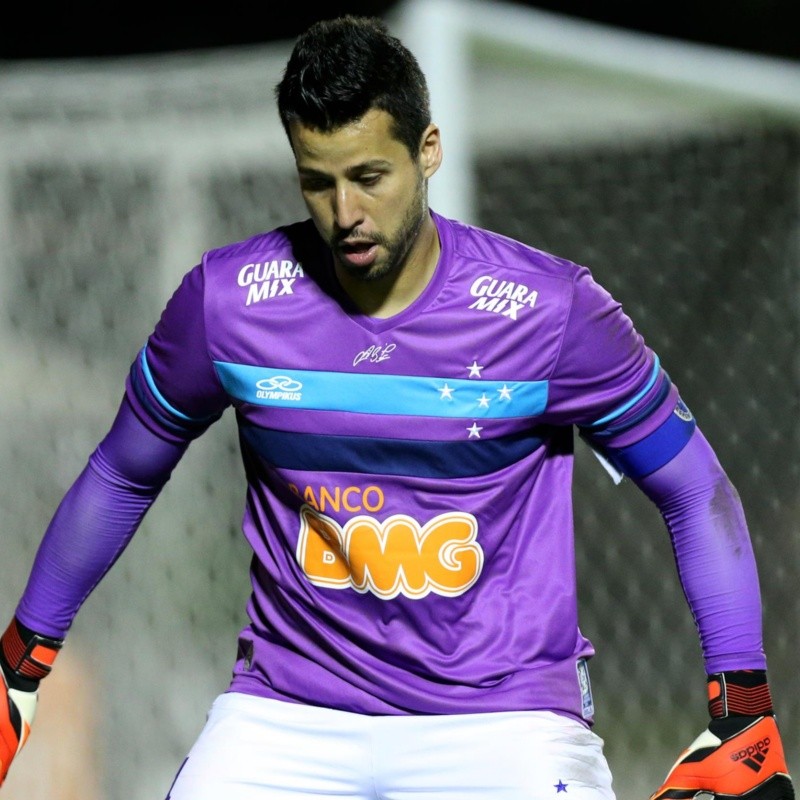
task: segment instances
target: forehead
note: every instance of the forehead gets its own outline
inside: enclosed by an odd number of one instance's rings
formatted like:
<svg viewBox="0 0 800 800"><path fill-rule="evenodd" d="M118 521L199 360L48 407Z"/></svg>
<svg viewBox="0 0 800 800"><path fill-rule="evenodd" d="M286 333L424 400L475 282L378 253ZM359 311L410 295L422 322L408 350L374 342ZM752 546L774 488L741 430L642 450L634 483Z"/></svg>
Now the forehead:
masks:
<svg viewBox="0 0 800 800"><path fill-rule="evenodd" d="M368 162L382 161L395 163L401 160L410 160L408 149L393 135L393 118L386 111L373 109L356 121L327 132L297 123L291 125L290 132L297 168L329 172L343 171Z"/></svg>

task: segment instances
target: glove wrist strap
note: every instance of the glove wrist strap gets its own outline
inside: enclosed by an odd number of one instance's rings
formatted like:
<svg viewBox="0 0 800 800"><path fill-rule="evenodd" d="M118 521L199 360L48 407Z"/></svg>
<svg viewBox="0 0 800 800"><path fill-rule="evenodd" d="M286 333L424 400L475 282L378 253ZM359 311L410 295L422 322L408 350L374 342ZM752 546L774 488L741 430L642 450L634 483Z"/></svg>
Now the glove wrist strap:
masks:
<svg viewBox="0 0 800 800"><path fill-rule="evenodd" d="M0 661L12 675L24 682L38 685L39 681L50 673L55 659L63 644L63 639L55 639L38 634L24 626L14 617L0 640Z"/></svg>
<svg viewBox="0 0 800 800"><path fill-rule="evenodd" d="M717 673L708 676L708 707L711 718L716 719L731 716L757 716L773 714L772 699L764 670L743 670Z"/></svg>

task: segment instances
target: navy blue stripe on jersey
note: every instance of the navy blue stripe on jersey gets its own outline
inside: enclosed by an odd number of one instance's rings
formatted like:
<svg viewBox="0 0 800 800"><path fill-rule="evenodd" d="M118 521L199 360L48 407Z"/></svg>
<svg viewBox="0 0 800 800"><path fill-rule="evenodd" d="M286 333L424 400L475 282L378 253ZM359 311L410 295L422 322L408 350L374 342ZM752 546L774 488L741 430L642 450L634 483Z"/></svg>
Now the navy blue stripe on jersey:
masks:
<svg viewBox="0 0 800 800"><path fill-rule="evenodd" d="M632 478L639 478L650 474L671 461L686 445L696 427L696 420L687 407L679 400L674 412L657 428L643 439L631 445L619 448L603 448L603 455L621 472Z"/></svg>
<svg viewBox="0 0 800 800"><path fill-rule="evenodd" d="M260 457L275 467L296 470L348 472L372 475L399 475L441 479L469 477L490 473L513 464L535 451L545 443L553 430L544 426L499 438L453 442L325 435L280 431L245 425L241 429L243 438Z"/></svg>
<svg viewBox="0 0 800 800"><path fill-rule="evenodd" d="M369 374L257 367L216 361L215 368L222 384L230 396L246 403L264 406L406 416L424 416L436 418L501 419L538 416L546 409L548 381L501 381L473 380L428 376Z"/></svg>
<svg viewBox="0 0 800 800"><path fill-rule="evenodd" d="M661 372L661 381L653 395L644 406L634 414L624 416L621 421L618 417L602 428L588 427L581 427L581 435L591 439L596 444L600 444L605 440L619 435L634 427L649 416L665 402L672 388L672 383L667 373Z"/></svg>
<svg viewBox="0 0 800 800"><path fill-rule="evenodd" d="M638 403L651 389L654 385L660 373L660 361L657 355L655 355L652 371L647 383L636 395L606 415L587 426L588 430L605 426L609 423L623 415L628 410Z"/></svg>

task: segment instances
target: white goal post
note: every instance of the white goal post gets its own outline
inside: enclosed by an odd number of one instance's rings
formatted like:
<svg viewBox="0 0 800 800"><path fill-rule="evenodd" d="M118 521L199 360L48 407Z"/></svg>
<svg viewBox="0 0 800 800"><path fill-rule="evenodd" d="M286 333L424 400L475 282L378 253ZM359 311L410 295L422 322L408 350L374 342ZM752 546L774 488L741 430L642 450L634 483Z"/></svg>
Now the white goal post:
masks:
<svg viewBox="0 0 800 800"><path fill-rule="evenodd" d="M621 134L650 125L654 135L660 125L707 121L711 112L718 116L764 111L800 121L800 63L636 32L498 0L407 0L397 7L390 18L396 31L415 52L429 80L434 115L443 128L446 157L438 177L430 186L432 205L462 219L475 220L472 149L523 136L550 144L563 138ZM513 104L503 103L501 93L513 99ZM519 68L508 68L515 59Z"/></svg>

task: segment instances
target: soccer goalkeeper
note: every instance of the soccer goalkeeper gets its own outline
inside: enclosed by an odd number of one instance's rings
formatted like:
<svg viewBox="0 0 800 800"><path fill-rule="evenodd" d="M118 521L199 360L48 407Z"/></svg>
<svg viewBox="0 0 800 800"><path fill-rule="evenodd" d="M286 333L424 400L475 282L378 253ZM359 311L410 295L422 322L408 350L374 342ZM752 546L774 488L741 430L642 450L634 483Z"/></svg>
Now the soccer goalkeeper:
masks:
<svg viewBox="0 0 800 800"><path fill-rule="evenodd" d="M171 800L278 800L339 797L351 800L553 800L613 800L612 778L595 724L589 665L595 649L579 628L572 511L574 434L577 429L615 476L627 476L655 503L669 531L682 587L698 628L708 680L711 720L673 769L654 800L683 800L702 794L745 800L791 800L793 794L767 683L759 585L750 536L738 495L665 369L619 305L584 267L492 232L445 217L428 207L427 186L443 159L440 129L431 119L426 81L413 55L376 19L347 17L316 23L297 41L276 94L309 217L205 253L185 275L132 365L118 415L53 516L0 651L5 690L0 708L0 775L27 740L37 693L81 604L120 555L192 441L234 407L247 483L243 531L253 551L247 625L240 631L231 684L213 703L205 726L166 793Z"/></svg>

